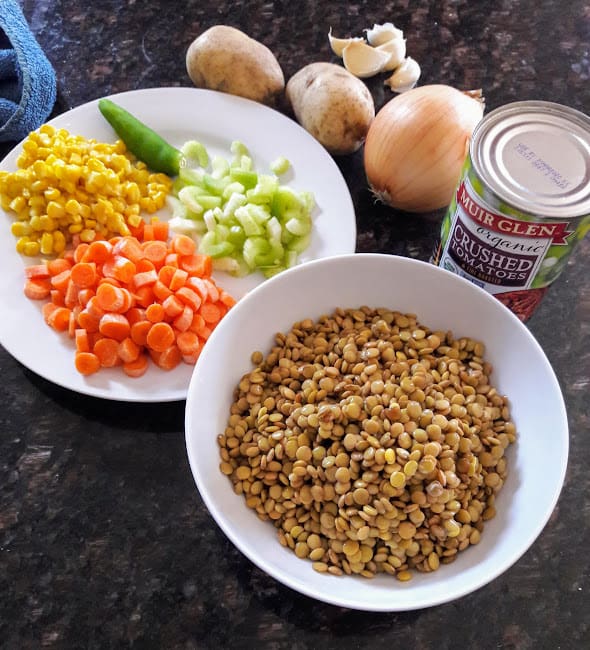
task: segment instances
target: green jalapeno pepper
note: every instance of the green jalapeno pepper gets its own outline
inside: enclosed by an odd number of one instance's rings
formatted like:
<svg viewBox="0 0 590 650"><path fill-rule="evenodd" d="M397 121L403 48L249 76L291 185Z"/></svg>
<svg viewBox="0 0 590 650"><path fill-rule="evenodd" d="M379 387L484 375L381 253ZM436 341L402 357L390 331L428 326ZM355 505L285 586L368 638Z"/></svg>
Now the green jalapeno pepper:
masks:
<svg viewBox="0 0 590 650"><path fill-rule="evenodd" d="M138 159L142 161L151 169L156 172L161 172L171 176L178 175L183 156L181 151L172 146L157 133L120 106L107 99L100 99L98 103L99 110L128 148Z"/></svg>

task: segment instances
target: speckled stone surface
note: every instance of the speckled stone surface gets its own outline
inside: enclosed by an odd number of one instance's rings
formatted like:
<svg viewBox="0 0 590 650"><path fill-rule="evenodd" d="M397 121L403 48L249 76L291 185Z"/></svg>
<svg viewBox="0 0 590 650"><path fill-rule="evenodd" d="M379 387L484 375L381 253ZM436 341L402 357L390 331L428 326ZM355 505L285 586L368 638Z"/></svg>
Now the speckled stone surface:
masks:
<svg viewBox="0 0 590 650"><path fill-rule="evenodd" d="M313 601L286 588L249 563L224 536L206 510L194 486L184 449L184 402L142 406L105 402L56 387L24 368L0 348L0 647L9 649L48 648L260 648L299 650L323 647L362 648L570 650L586 647L590 633L590 410L590 239L585 239L529 324L555 369L566 399L571 431L571 453L566 482L554 515L534 545L509 571L476 593L450 604L412 613L376 614L351 611ZM190 41L211 24L225 23L240 27L275 51L287 78L307 62L333 59L326 39L330 25L337 35L355 34L374 23L392 20L406 31L409 52L423 67L422 83L441 82L464 88L483 87L489 109L514 100L546 99L590 110L590 10L584 1L554 2L534 0L360 2L159 0L22 0L25 15L56 70L60 87L56 114L100 96L126 90L160 86L190 86L183 60ZM348 183L357 212L358 250L396 253L427 260L434 243L440 216L411 217L374 204L365 185L361 153L337 161ZM367 82L378 108L390 97L378 77Z"/></svg>

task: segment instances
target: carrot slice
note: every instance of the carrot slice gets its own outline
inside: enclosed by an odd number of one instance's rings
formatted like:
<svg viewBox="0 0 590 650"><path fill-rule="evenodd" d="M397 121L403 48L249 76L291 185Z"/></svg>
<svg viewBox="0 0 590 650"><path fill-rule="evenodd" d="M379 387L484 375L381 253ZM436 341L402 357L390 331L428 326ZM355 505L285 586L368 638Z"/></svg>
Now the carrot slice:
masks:
<svg viewBox="0 0 590 650"><path fill-rule="evenodd" d="M203 280L207 287L208 293L208 298L211 302L215 303L219 301L219 290L216 284L210 279L207 278Z"/></svg>
<svg viewBox="0 0 590 650"><path fill-rule="evenodd" d="M202 303L201 298L199 294L188 287L184 286L176 291L176 296L180 301L189 306L190 306L193 311L197 311L200 307Z"/></svg>
<svg viewBox="0 0 590 650"><path fill-rule="evenodd" d="M160 221L152 218L150 226L152 226L154 239L165 242L168 240L169 234L169 226L168 222L164 221Z"/></svg>
<svg viewBox="0 0 590 650"><path fill-rule="evenodd" d="M62 332L68 331L70 323L70 318L71 310L66 307L56 307L49 315L46 322L54 329L57 331Z"/></svg>
<svg viewBox="0 0 590 650"><path fill-rule="evenodd" d="M194 313L190 306L185 305L181 314L176 317L173 321L174 327L181 332L183 332L189 329L192 323L193 315Z"/></svg>
<svg viewBox="0 0 590 650"><path fill-rule="evenodd" d="M136 273L133 279L133 285L138 288L148 285L154 284L158 279L158 275L156 270L152 269L153 270L145 271L140 273Z"/></svg>
<svg viewBox="0 0 590 650"><path fill-rule="evenodd" d="M175 336L173 328L167 322L159 322L153 324L147 335L146 341L148 346L156 352L162 352L171 346L174 342Z"/></svg>
<svg viewBox="0 0 590 650"><path fill-rule="evenodd" d="M154 283L153 288L154 295L159 301L163 302L174 293L159 279Z"/></svg>
<svg viewBox="0 0 590 650"><path fill-rule="evenodd" d="M52 286L51 281L47 278L28 278L25 283L24 288L24 293L27 298L34 300L43 300L51 296L50 294Z"/></svg>
<svg viewBox="0 0 590 650"><path fill-rule="evenodd" d="M69 280L64 297L64 306L65 306L71 309L78 304L78 297L79 289L75 282L70 278L70 282Z"/></svg>
<svg viewBox="0 0 590 650"><path fill-rule="evenodd" d="M169 371L175 368L182 360L182 355L177 345L171 345L163 351L155 351L151 356L155 363L163 370Z"/></svg>
<svg viewBox="0 0 590 650"><path fill-rule="evenodd" d="M117 255L114 259L113 266L113 277L124 283L129 283L134 279L136 272L136 266L134 262L121 255Z"/></svg>
<svg viewBox="0 0 590 650"><path fill-rule="evenodd" d="M126 311L125 314L131 326L137 322L146 321L145 309L138 307L132 307Z"/></svg>
<svg viewBox="0 0 590 650"><path fill-rule="evenodd" d="M111 338L105 337L96 341L93 347L93 351L100 361L101 367L114 367L120 360L118 353L119 342Z"/></svg>
<svg viewBox="0 0 590 650"><path fill-rule="evenodd" d="M155 270L155 265L148 259L144 257L140 259L136 262L136 271L139 273L147 271Z"/></svg>
<svg viewBox="0 0 590 650"><path fill-rule="evenodd" d="M71 269L71 279L79 288L88 288L94 286L97 278L96 267L96 263L92 262L77 262Z"/></svg>
<svg viewBox="0 0 590 650"><path fill-rule="evenodd" d="M149 321L153 323L157 323L163 321L166 315L164 307L159 303L156 302L149 305L146 309L146 317Z"/></svg>
<svg viewBox="0 0 590 650"><path fill-rule="evenodd" d="M201 305L200 312L201 315L207 324L210 325L218 323L222 316L221 312L219 308L215 303L211 302L206 302Z"/></svg>
<svg viewBox="0 0 590 650"><path fill-rule="evenodd" d="M25 277L31 279L45 279L51 277L46 262L41 264L30 265L25 268Z"/></svg>
<svg viewBox="0 0 590 650"><path fill-rule="evenodd" d="M90 333L97 332L99 329L100 318L95 315L90 313L86 307L79 312L77 319L78 325L86 330Z"/></svg>
<svg viewBox="0 0 590 650"><path fill-rule="evenodd" d="M71 275L71 271L69 268L61 272L51 278L51 282L52 286L63 293L65 293Z"/></svg>
<svg viewBox="0 0 590 650"><path fill-rule="evenodd" d="M210 256L199 254L193 254L191 255L183 256L179 258L179 262L180 268L186 270L189 274L203 278L211 276L212 270L212 259Z"/></svg>
<svg viewBox="0 0 590 650"><path fill-rule="evenodd" d="M45 303L42 307L42 314L44 319L47 324L49 324L49 318L53 311L54 311L60 306L51 302L47 302L49 303Z"/></svg>
<svg viewBox="0 0 590 650"><path fill-rule="evenodd" d="M164 265L159 269L158 274L158 278L165 286L169 287L170 283L175 272L177 267L169 265Z"/></svg>
<svg viewBox="0 0 590 650"><path fill-rule="evenodd" d="M128 236L123 238L114 246L113 251L114 255L123 256L135 264L137 264L144 256L141 244L137 238Z"/></svg>
<svg viewBox="0 0 590 650"><path fill-rule="evenodd" d="M122 289L109 283L105 283L98 286L95 297L98 304L105 312L121 312L125 305L125 297Z"/></svg>
<svg viewBox="0 0 590 650"><path fill-rule="evenodd" d="M128 363L136 360L139 356L142 348L129 337L127 337L118 343L118 356L124 363Z"/></svg>
<svg viewBox="0 0 590 650"><path fill-rule="evenodd" d="M70 269L72 265L71 261L66 258L55 258L47 262L47 269L51 276L55 276L64 271Z"/></svg>
<svg viewBox="0 0 590 650"><path fill-rule="evenodd" d="M86 329L80 328L76 328L74 334L76 350L79 352L90 352L90 347L89 335Z"/></svg>
<svg viewBox="0 0 590 650"><path fill-rule="evenodd" d="M148 357L142 353L135 360L123 363L123 370L128 376L136 378L142 376L147 371L148 365Z"/></svg>
<svg viewBox="0 0 590 650"><path fill-rule="evenodd" d="M138 346L145 347L147 344L147 336L153 324L147 320L141 320L143 321L138 321L132 324L130 330L130 337Z"/></svg>
<svg viewBox="0 0 590 650"><path fill-rule="evenodd" d="M175 295L171 293L162 303L163 308L164 307L166 314L169 318L173 318L179 315L183 311L184 305Z"/></svg>
<svg viewBox="0 0 590 650"><path fill-rule="evenodd" d="M158 240L146 241L143 245L143 251L144 257L153 263L156 268L160 267L164 264L167 255L169 251L166 243Z"/></svg>
<svg viewBox="0 0 590 650"><path fill-rule="evenodd" d="M82 262L94 262L98 264L102 264L111 256L113 248L112 244L110 242L103 240L96 240L91 242L82 257Z"/></svg>
<svg viewBox="0 0 590 650"><path fill-rule="evenodd" d="M181 234L176 234L172 240L171 245L173 252L177 253L181 257L186 256L190 256L194 254L196 250L196 244L194 240L187 235Z"/></svg>
<svg viewBox="0 0 590 650"><path fill-rule="evenodd" d="M154 302L154 295L152 286L148 285L141 287L134 292L135 299L137 304L145 308Z"/></svg>
<svg viewBox="0 0 590 650"><path fill-rule="evenodd" d="M78 293L78 301L81 306L84 307L86 306L88 302L95 294L94 290L90 288L81 289Z"/></svg>
<svg viewBox="0 0 590 650"><path fill-rule="evenodd" d="M144 224L143 229L143 233L142 237L144 241L150 241L154 240L154 234L153 225L149 224Z"/></svg>
<svg viewBox="0 0 590 650"><path fill-rule="evenodd" d="M181 287L185 286L187 280L189 276L187 272L179 268L175 270L169 285L170 290L174 292L181 288Z"/></svg>
<svg viewBox="0 0 590 650"><path fill-rule="evenodd" d="M130 331L130 326L127 319L123 314L115 313L106 313L100 318L99 330L103 335L116 340L121 341L129 335Z"/></svg>
<svg viewBox="0 0 590 650"><path fill-rule="evenodd" d="M89 375L98 371L101 365L98 356L91 352L80 351L75 353L75 366L78 371L79 372L84 375Z"/></svg>
<svg viewBox="0 0 590 650"><path fill-rule="evenodd" d="M222 289L220 289L219 294L219 301L229 308L233 307L236 303L236 301L229 293Z"/></svg>
<svg viewBox="0 0 590 650"><path fill-rule="evenodd" d="M64 294L56 289L51 289L50 294L50 299L52 303L58 306L65 306L65 298Z"/></svg>
<svg viewBox="0 0 590 650"><path fill-rule="evenodd" d="M176 337L176 343L183 356L187 355L190 356L196 354L200 348L200 341L198 336L195 332L188 331L179 332Z"/></svg>
<svg viewBox="0 0 590 650"><path fill-rule="evenodd" d="M81 262L84 255L89 247L89 243L81 242L76 245L74 252L74 262Z"/></svg>

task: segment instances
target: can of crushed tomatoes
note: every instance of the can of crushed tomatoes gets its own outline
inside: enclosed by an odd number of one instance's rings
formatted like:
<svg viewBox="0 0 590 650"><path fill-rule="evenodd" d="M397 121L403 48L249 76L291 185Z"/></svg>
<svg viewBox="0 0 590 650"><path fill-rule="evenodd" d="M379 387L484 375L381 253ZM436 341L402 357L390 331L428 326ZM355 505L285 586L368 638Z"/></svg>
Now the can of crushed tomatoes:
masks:
<svg viewBox="0 0 590 650"><path fill-rule="evenodd" d="M471 281L494 295L524 321L531 316L549 286L559 275L576 245L590 229L590 118L582 112L554 103L541 101L523 101L509 104L494 110L484 117L474 131L457 190L442 223L440 241L430 261Z"/></svg>

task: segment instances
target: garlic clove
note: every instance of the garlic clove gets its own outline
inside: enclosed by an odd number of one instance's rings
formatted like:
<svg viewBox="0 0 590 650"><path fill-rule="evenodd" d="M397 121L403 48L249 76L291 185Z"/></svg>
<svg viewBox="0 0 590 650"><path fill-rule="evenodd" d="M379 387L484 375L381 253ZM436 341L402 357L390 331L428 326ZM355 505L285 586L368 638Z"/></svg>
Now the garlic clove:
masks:
<svg viewBox="0 0 590 650"><path fill-rule="evenodd" d="M359 78L368 78L382 71L384 65L388 63L390 56L387 52L381 51L363 42L353 41L344 48L342 56L345 68L355 76Z"/></svg>
<svg viewBox="0 0 590 650"><path fill-rule="evenodd" d="M421 72L420 66L415 60L410 57L407 57L389 78L384 81L385 85L389 86L393 92L401 93L414 87L419 79Z"/></svg>
<svg viewBox="0 0 590 650"><path fill-rule="evenodd" d="M344 48L349 44L353 42L364 42L364 39L361 37L339 38L332 36L332 29L330 28L328 36L330 46L334 54L339 57L342 58Z"/></svg>
<svg viewBox="0 0 590 650"><path fill-rule="evenodd" d="M378 46L388 41L398 39L403 39L403 30L397 28L390 22L382 24L374 24L373 28L364 30L366 33L367 40L371 46Z"/></svg>
<svg viewBox="0 0 590 650"><path fill-rule="evenodd" d="M406 54L406 40L402 38L395 38L384 43L376 47L377 50L385 52L389 54L389 60L382 69L383 72L388 71L392 71L400 65L404 61Z"/></svg>

